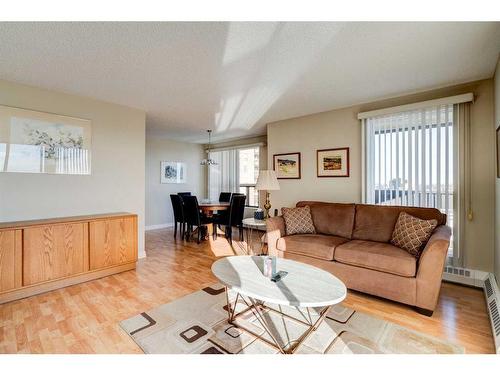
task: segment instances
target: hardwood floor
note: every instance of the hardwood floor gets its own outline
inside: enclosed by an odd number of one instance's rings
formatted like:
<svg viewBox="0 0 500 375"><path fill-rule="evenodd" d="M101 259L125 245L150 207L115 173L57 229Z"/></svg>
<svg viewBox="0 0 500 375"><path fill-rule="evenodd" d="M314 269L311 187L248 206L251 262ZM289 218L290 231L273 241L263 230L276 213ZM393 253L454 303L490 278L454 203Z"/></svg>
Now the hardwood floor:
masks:
<svg viewBox="0 0 500 375"><path fill-rule="evenodd" d="M146 258L139 260L137 270L130 271L2 305L0 305L0 353L143 353L136 345L119 327L118 323L122 320L217 282L209 269L216 256L244 253L244 243L233 242L233 249L221 236L215 242L211 240L200 244L173 239L172 229L146 232ZM492 353L494 349L489 320L482 291L443 282L438 308L432 317L426 317L417 313L410 307L362 294L350 291L345 302L349 307L375 315L415 330L453 342L465 347L467 353Z"/></svg>

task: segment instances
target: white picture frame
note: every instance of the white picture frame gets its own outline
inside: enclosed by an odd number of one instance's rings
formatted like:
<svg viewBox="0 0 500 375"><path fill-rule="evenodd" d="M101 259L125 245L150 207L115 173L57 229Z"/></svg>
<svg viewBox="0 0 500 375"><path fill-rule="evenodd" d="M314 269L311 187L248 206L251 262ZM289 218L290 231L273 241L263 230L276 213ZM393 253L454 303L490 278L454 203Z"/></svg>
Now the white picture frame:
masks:
<svg viewBox="0 0 500 375"><path fill-rule="evenodd" d="M160 182L163 184L179 184L186 183L187 179L187 168L186 163L182 162L172 161L161 161L161 177Z"/></svg>
<svg viewBox="0 0 500 375"><path fill-rule="evenodd" d="M0 172L62 174L91 175L90 161L91 157L91 120L84 119L0 105Z"/></svg>

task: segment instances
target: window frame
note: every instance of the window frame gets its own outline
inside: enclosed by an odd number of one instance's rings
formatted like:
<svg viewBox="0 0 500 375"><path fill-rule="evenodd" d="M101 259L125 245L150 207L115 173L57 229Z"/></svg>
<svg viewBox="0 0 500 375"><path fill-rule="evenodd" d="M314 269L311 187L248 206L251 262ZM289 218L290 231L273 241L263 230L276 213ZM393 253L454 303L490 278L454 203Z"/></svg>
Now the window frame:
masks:
<svg viewBox="0 0 500 375"><path fill-rule="evenodd" d="M245 207L252 208L258 208L260 203L260 196L257 192L257 200L256 205L250 205L250 188L255 188L257 182L248 184L249 183L241 183L241 173L239 173L238 177L240 180L238 184L240 188L245 188L246 201L245 202ZM240 161L240 151L245 150L253 149L257 150L258 156L258 170L260 170L260 146L252 145L247 146L249 147L243 146L237 148L238 154L238 170L241 164Z"/></svg>
<svg viewBox="0 0 500 375"><path fill-rule="evenodd" d="M415 125L411 123L403 125L398 123L398 116L411 116L416 110L411 110L386 114L379 116L362 118L362 202L367 204L406 206L433 207L448 215L452 222L446 223L452 227L453 235L451 244L447 257L448 265L452 262L458 265L462 262L461 226L459 222L463 207L459 200L459 177L458 170L455 160L459 152L457 141L459 123L456 118L456 105L439 105L435 107L428 107L417 110L422 112L436 108L438 113L446 106L445 118L437 114L437 123L429 122ZM411 177L412 169L405 171L404 161L412 162L413 154L402 158L403 182L405 178L405 172L409 173L410 187L406 187L406 181L402 186L398 185L394 188L395 194L395 199L381 200L380 180L378 183L379 188L377 196L375 169L371 170L370 166L374 167L377 157L372 156L376 149L373 145L377 142L376 138L370 139L370 137L391 134L395 131L397 139L394 143L391 135L388 146L386 137L382 142L378 141L379 149L379 159L383 153L387 155L387 146L391 156L396 149L396 159L400 151L405 152L404 144L406 139L405 132L415 132L419 138L424 136L425 140L414 138L415 143L407 147L406 152L411 153L416 151L414 147L423 147L431 153L433 145L433 132L436 128L441 133L442 128L450 140L450 144L445 147L449 147L454 156L447 159L449 165L445 168L451 172L450 179L441 179L426 181L426 177L417 177L424 185L424 190L416 189L411 188ZM426 158L429 156L425 150L414 167L419 168L419 172L415 169L415 173L427 173L431 176L432 170L439 171L439 167L431 165L431 159L427 160L430 170L426 171ZM389 167L389 176L399 178L399 172L393 175L393 163L392 156L386 160L384 155L384 160L386 164L383 168L379 166L379 173L386 174ZM369 129L369 121L376 121L381 119L391 125L386 129L384 124L383 130ZM431 199L427 199L427 181L430 185L430 194L433 195L432 182L439 186L435 191L437 204ZM440 186L445 181L452 185L442 191ZM451 199L451 206L442 207L445 199ZM418 204L416 198L409 199L409 194L419 193ZM396 170L399 170L399 160L396 160ZM418 167L419 163L425 163L424 168ZM412 136L408 135L408 142L412 142ZM385 197L387 188L382 189ZM438 194L446 196L437 199ZM445 157L447 153L442 153L441 158ZM415 188L418 186L418 182L414 181ZM390 190L390 198L393 194L393 189ZM380 154L381 144L384 151ZM422 205L422 193L425 197ZM387 162L392 163L387 168ZM406 203L404 198L407 191ZM435 140L437 146L439 138ZM426 146L426 141L431 142ZM402 137L398 136L402 132ZM384 172L380 172L381 168Z"/></svg>

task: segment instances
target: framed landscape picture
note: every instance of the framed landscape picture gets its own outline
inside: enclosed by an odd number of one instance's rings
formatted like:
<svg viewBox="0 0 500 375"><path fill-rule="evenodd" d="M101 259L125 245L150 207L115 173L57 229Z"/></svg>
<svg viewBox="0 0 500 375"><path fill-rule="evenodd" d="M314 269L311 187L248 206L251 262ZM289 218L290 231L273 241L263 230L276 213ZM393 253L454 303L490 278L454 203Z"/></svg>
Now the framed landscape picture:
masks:
<svg viewBox="0 0 500 375"><path fill-rule="evenodd" d="M162 161L161 164L161 184L173 184L186 183L186 163L182 162L168 161Z"/></svg>
<svg viewBox="0 0 500 375"><path fill-rule="evenodd" d="M317 150L317 177L349 177L349 147L340 148Z"/></svg>
<svg viewBox="0 0 500 375"><path fill-rule="evenodd" d="M299 151L295 153L277 154L273 155L273 168L275 172L278 179L301 179L301 155Z"/></svg>

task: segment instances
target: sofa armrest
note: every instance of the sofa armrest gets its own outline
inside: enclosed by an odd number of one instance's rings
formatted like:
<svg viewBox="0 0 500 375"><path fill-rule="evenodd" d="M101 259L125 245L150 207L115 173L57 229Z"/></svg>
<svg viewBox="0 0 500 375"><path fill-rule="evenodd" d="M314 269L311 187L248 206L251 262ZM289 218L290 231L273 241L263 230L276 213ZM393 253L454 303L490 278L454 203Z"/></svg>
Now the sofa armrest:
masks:
<svg viewBox="0 0 500 375"><path fill-rule="evenodd" d="M437 303L441 286L443 270L446 259L451 237L451 228L442 224L436 228L426 245L420 257L418 266L417 277L416 303L417 307L428 310L433 311Z"/></svg>
<svg viewBox="0 0 500 375"><path fill-rule="evenodd" d="M270 255L277 256L277 241L283 236L285 236L285 224L284 220L282 216L276 216L270 218L266 220L266 228L267 236L268 254Z"/></svg>

